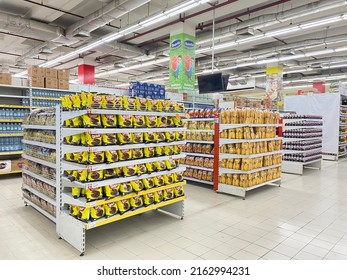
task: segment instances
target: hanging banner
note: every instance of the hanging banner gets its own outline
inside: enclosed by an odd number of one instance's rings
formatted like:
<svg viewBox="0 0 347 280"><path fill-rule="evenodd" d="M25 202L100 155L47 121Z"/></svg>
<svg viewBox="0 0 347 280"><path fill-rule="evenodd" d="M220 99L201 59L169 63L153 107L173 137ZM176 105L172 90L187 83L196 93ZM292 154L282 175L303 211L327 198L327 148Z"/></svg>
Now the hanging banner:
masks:
<svg viewBox="0 0 347 280"><path fill-rule="evenodd" d="M188 90L195 90L195 37L191 35L184 33L179 34L173 35L170 36L170 64L169 68L170 86L171 89Z"/></svg>

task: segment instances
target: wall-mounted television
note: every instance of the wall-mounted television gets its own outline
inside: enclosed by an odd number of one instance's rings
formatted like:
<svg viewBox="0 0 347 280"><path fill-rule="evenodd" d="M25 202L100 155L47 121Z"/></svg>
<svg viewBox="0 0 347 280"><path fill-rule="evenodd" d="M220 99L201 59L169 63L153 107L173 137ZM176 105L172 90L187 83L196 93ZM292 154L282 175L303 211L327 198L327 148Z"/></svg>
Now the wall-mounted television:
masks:
<svg viewBox="0 0 347 280"><path fill-rule="evenodd" d="M211 74L198 76L198 86L199 92L200 94L207 93L220 92L224 91L224 85L223 80L222 73L215 73Z"/></svg>

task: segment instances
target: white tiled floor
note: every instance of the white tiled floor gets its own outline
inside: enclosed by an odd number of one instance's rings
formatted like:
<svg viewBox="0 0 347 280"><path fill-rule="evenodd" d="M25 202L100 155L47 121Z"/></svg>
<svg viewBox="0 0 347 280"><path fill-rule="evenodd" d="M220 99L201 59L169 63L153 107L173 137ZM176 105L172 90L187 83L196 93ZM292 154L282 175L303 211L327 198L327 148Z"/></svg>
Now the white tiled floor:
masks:
<svg viewBox="0 0 347 280"><path fill-rule="evenodd" d="M180 259L259 259L282 260L294 259L301 260L331 259L335 260L342 259L347 260L347 160L337 162L324 162L322 170L307 170L303 176L283 174L282 187L264 187L248 193L245 201L236 197L216 193L208 188L195 185L187 185L186 190L188 198L185 203L185 220L180 220L155 211L88 231L86 253L84 257L79 257L79 253L64 240L59 240L55 232L55 225L31 207L24 207L21 197L21 177L0 177L0 232L2 237L0 241L0 259Z"/></svg>

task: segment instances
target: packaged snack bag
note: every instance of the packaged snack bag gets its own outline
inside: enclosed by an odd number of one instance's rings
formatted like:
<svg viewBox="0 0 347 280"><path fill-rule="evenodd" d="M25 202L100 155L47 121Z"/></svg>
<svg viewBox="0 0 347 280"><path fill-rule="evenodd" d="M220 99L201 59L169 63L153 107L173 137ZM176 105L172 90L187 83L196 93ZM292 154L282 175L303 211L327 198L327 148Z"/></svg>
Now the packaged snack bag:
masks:
<svg viewBox="0 0 347 280"><path fill-rule="evenodd" d="M117 115L109 114L103 114L102 116L101 114L102 125L106 128L111 127L109 128L113 127L117 127Z"/></svg>
<svg viewBox="0 0 347 280"><path fill-rule="evenodd" d="M143 201L145 206L146 206L150 205L154 203L154 193L150 193L143 195Z"/></svg>
<svg viewBox="0 0 347 280"><path fill-rule="evenodd" d="M117 151L105 151L105 156L107 164L108 163L112 163L117 162L119 158L118 159L118 155Z"/></svg>
<svg viewBox="0 0 347 280"><path fill-rule="evenodd" d="M122 199L124 200L117 201L117 206L120 214L123 214L124 213L130 209L130 203L128 199Z"/></svg>
<svg viewBox="0 0 347 280"><path fill-rule="evenodd" d="M99 205L97 206L91 207L90 210L90 217L92 220L96 220L105 216L105 212L104 205Z"/></svg>
<svg viewBox="0 0 347 280"><path fill-rule="evenodd" d="M120 190L120 185L118 184L112 184L110 185L104 186L104 192L106 197L108 198L112 198L120 195L119 188Z"/></svg>
<svg viewBox="0 0 347 280"><path fill-rule="evenodd" d="M115 202L111 202L104 205L105 215L105 216L109 217L115 215L118 211L117 203Z"/></svg>
<svg viewBox="0 0 347 280"><path fill-rule="evenodd" d="M102 127L101 120L101 119L100 115L92 114L86 114L82 116L83 124L84 127L89 128L98 128Z"/></svg>
<svg viewBox="0 0 347 280"><path fill-rule="evenodd" d="M130 204L133 209L139 208L139 207L143 206L143 200L142 196L135 196L131 198L130 199Z"/></svg>
<svg viewBox="0 0 347 280"><path fill-rule="evenodd" d="M86 193L85 194L87 201L93 201L91 200L101 199L103 196L102 187L98 188L90 189L86 189Z"/></svg>
<svg viewBox="0 0 347 280"><path fill-rule="evenodd" d="M118 126L121 128L132 128L133 126L133 115L118 115L117 118Z"/></svg>

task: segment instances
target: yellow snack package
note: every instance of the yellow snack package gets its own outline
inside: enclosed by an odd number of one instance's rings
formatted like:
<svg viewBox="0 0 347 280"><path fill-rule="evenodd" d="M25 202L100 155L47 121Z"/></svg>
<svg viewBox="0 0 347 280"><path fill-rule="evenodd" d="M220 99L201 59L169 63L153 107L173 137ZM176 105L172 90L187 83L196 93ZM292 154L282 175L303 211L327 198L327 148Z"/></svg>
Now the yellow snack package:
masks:
<svg viewBox="0 0 347 280"><path fill-rule="evenodd" d="M136 110L139 111L147 111L147 99L145 98L140 97L136 97L135 106Z"/></svg>
<svg viewBox="0 0 347 280"><path fill-rule="evenodd" d="M147 143L156 143L156 133L154 132L144 132L144 142Z"/></svg>
<svg viewBox="0 0 347 280"><path fill-rule="evenodd" d="M175 117L169 116L168 118L167 125L168 123L168 127L175 127L174 118Z"/></svg>
<svg viewBox="0 0 347 280"><path fill-rule="evenodd" d="M117 151L105 151L106 163L113 163L118 161L118 155Z"/></svg>
<svg viewBox="0 0 347 280"><path fill-rule="evenodd" d="M174 153L175 155L178 154L182 153L182 149L181 145L176 145L172 146L173 155Z"/></svg>
<svg viewBox="0 0 347 280"><path fill-rule="evenodd" d="M100 115L94 114L86 114L82 116L83 122L83 127L88 128L100 128L102 127L101 123L101 119Z"/></svg>
<svg viewBox="0 0 347 280"><path fill-rule="evenodd" d="M145 164L139 164L137 170L137 175L139 175L147 173L147 169Z"/></svg>
<svg viewBox="0 0 347 280"><path fill-rule="evenodd" d="M102 187L98 188L88 189L86 189L86 193L85 194L87 201L93 201L91 200L101 199L103 196Z"/></svg>
<svg viewBox="0 0 347 280"><path fill-rule="evenodd" d="M68 110L73 110L73 103L72 96L70 95L64 95L66 96L62 97L61 96L62 106L65 111Z"/></svg>
<svg viewBox="0 0 347 280"><path fill-rule="evenodd" d="M164 163L165 163L166 169L170 170L176 168L177 166L175 160L165 160Z"/></svg>
<svg viewBox="0 0 347 280"><path fill-rule="evenodd" d="M103 170L104 175L103 173L104 180L105 179L107 179L119 177L117 173L117 169L115 168L111 169L107 169Z"/></svg>
<svg viewBox="0 0 347 280"><path fill-rule="evenodd" d="M163 147L160 146L156 146L155 148L155 152L156 156L163 156L164 154L164 152Z"/></svg>
<svg viewBox="0 0 347 280"><path fill-rule="evenodd" d="M88 221L90 217L90 215L89 208L79 207L79 210L77 216L78 219L84 221Z"/></svg>
<svg viewBox="0 0 347 280"><path fill-rule="evenodd" d="M183 172L178 172L173 174L175 174L175 176L174 179L175 177L175 182L180 182L184 180L183 176Z"/></svg>
<svg viewBox="0 0 347 280"><path fill-rule="evenodd" d="M132 187L133 191L138 192L143 190L144 188L143 182L140 180L134 180L130 182L130 183Z"/></svg>
<svg viewBox="0 0 347 280"><path fill-rule="evenodd" d="M81 190L81 196L84 197L86 196L86 189L84 188L82 189Z"/></svg>
<svg viewBox="0 0 347 280"><path fill-rule="evenodd" d="M174 108L175 112L183 113L185 110L184 103L176 102L174 104Z"/></svg>
<svg viewBox="0 0 347 280"><path fill-rule="evenodd" d="M121 194L126 194L132 192L132 186L130 182L126 182L124 183L120 183L119 186L119 190Z"/></svg>
<svg viewBox="0 0 347 280"><path fill-rule="evenodd" d="M118 211L117 203L115 202L111 202L104 205L105 215L105 216L109 217L115 215Z"/></svg>
<svg viewBox="0 0 347 280"><path fill-rule="evenodd" d="M165 131L166 140L167 142L171 142L175 141L175 132L167 131L166 133Z"/></svg>
<svg viewBox="0 0 347 280"><path fill-rule="evenodd" d="M171 174L169 174L163 175L164 183L165 185L169 185L174 183L174 176L172 172Z"/></svg>
<svg viewBox="0 0 347 280"><path fill-rule="evenodd" d="M134 144L138 144L143 143L144 139L143 134L142 132L134 132L136 133L132 133L133 137L133 142Z"/></svg>
<svg viewBox="0 0 347 280"><path fill-rule="evenodd" d="M142 196L135 196L131 198L130 199L130 204L133 209L139 208L139 207L143 206L143 200Z"/></svg>
<svg viewBox="0 0 347 280"><path fill-rule="evenodd" d="M164 181L163 176L155 176L157 177L153 177L155 187L159 187L164 185Z"/></svg>
<svg viewBox="0 0 347 280"><path fill-rule="evenodd" d="M98 170L96 171L88 171L88 175L87 177L88 181L95 181L102 180L103 178L103 170Z"/></svg>
<svg viewBox="0 0 347 280"><path fill-rule="evenodd" d="M150 128L154 128L157 127L157 117L155 116L145 116L145 121L146 127Z"/></svg>
<svg viewBox="0 0 347 280"><path fill-rule="evenodd" d="M112 184L110 185L104 186L104 192L106 197L108 198L112 198L120 195L119 188L120 190L120 185L118 184Z"/></svg>
<svg viewBox="0 0 347 280"><path fill-rule="evenodd" d="M88 164L89 160L89 152L85 151L83 152L81 152L79 157L78 162L82 164Z"/></svg>
<svg viewBox="0 0 347 280"><path fill-rule="evenodd" d="M174 125L174 126L179 127L183 127L184 125L182 120L180 116L173 116L175 117L171 117L173 121Z"/></svg>
<svg viewBox="0 0 347 280"><path fill-rule="evenodd" d="M136 98L131 97L123 96L123 108L126 110L132 110L132 111L136 110L136 105L135 107L136 99Z"/></svg>
<svg viewBox="0 0 347 280"><path fill-rule="evenodd" d="M143 149L144 153L144 157L147 158L154 157L155 155L155 148L153 147L146 147Z"/></svg>
<svg viewBox="0 0 347 280"><path fill-rule="evenodd" d="M103 104L103 100L102 95L99 95L95 93L88 93L87 96L87 102L86 107L89 108L98 109L102 109ZM83 104L83 99L82 102Z"/></svg>
<svg viewBox="0 0 347 280"><path fill-rule="evenodd" d="M165 142L166 140L165 132L158 132L156 133L157 137L157 142Z"/></svg>
<svg viewBox="0 0 347 280"><path fill-rule="evenodd" d="M116 145L117 143L117 135L114 133L109 133L105 134L102 134L102 141L104 145Z"/></svg>
<svg viewBox="0 0 347 280"><path fill-rule="evenodd" d="M175 137L176 141L182 141L186 140L186 132L175 132Z"/></svg>
<svg viewBox="0 0 347 280"><path fill-rule="evenodd" d="M76 117L70 120L70 127L77 128L83 127L84 125L83 121L83 117L81 116L77 116L79 117Z"/></svg>
<svg viewBox="0 0 347 280"><path fill-rule="evenodd" d="M162 171L166 169L166 167L165 163L161 161L156 161L158 162L154 162L153 164L157 172L158 171Z"/></svg>
<svg viewBox="0 0 347 280"><path fill-rule="evenodd" d="M143 195L143 202L145 206L146 206L150 205L154 203L154 193L150 193Z"/></svg>
<svg viewBox="0 0 347 280"><path fill-rule="evenodd" d="M69 205L69 209L70 215L74 216L72 217L77 217L79 212L79 206L71 205Z"/></svg>
<svg viewBox="0 0 347 280"><path fill-rule="evenodd" d="M184 195L184 190L183 186L177 186L173 188L175 197L185 196Z"/></svg>
<svg viewBox="0 0 347 280"><path fill-rule="evenodd" d="M154 187L154 182L153 178L146 178L142 179L142 182L145 189L150 189Z"/></svg>
<svg viewBox="0 0 347 280"><path fill-rule="evenodd" d="M165 155L169 156L174 154L173 146L165 146L164 149L164 155Z"/></svg>
<svg viewBox="0 0 347 280"><path fill-rule="evenodd" d="M144 116L134 115L133 118L133 126L136 128L142 127L146 127L145 121L145 117Z"/></svg>
<svg viewBox="0 0 347 280"><path fill-rule="evenodd" d="M122 199L124 200L117 201L117 205L119 213L122 214L124 213L130 209L130 204L128 199Z"/></svg>
<svg viewBox="0 0 347 280"><path fill-rule="evenodd" d="M159 203L163 201L164 197L163 196L163 192L161 189L160 191L154 192L154 201L155 203Z"/></svg>
<svg viewBox="0 0 347 280"><path fill-rule="evenodd" d="M75 161L74 158L74 153L68 153L64 155L64 159L67 161L75 162L73 161Z"/></svg>
<svg viewBox="0 0 347 280"><path fill-rule="evenodd" d="M135 163L135 165L124 166L123 169L123 173L125 177L130 177L136 175L138 172L138 167Z"/></svg>
<svg viewBox="0 0 347 280"><path fill-rule="evenodd" d="M146 169L147 169L147 173L150 174L155 171L156 171L156 166L155 168L154 163L145 163Z"/></svg>
<svg viewBox="0 0 347 280"><path fill-rule="evenodd" d="M86 182L87 182L88 177L87 179L88 174L87 170L80 170L75 172L76 180L83 183ZM83 190L82 188L81 195ZM83 194L85 194L84 192Z"/></svg>
<svg viewBox="0 0 347 280"><path fill-rule="evenodd" d="M63 124L63 127L71 127L71 120L69 119L70 120L65 120Z"/></svg>
<svg viewBox="0 0 347 280"><path fill-rule="evenodd" d="M163 116L159 116L161 117L157 117L157 127L162 128L168 127L168 118L170 117Z"/></svg>
<svg viewBox="0 0 347 280"><path fill-rule="evenodd" d="M117 127L117 115L109 114L102 114L101 117L102 124L105 128L112 127Z"/></svg>
<svg viewBox="0 0 347 280"><path fill-rule="evenodd" d="M96 220L101 218L105 216L105 212L104 205L96 205L98 206L91 207L90 210L90 217L92 220Z"/></svg>
<svg viewBox="0 0 347 280"><path fill-rule="evenodd" d="M102 98L102 108L105 109L114 109L121 110L122 108L123 99L121 96L111 95L103 95Z"/></svg>
<svg viewBox="0 0 347 280"><path fill-rule="evenodd" d="M71 193L73 197L73 198L77 199L76 198L80 197L81 193L81 189L79 188L73 188L75 187L71 188Z"/></svg>
<svg viewBox="0 0 347 280"><path fill-rule="evenodd" d="M102 163L105 161L105 154L102 150L102 152L89 152L89 163L93 164L97 164Z"/></svg>
<svg viewBox="0 0 347 280"><path fill-rule="evenodd" d="M142 158L144 157L143 150L144 149L141 148L137 149L133 149L132 153L133 155L133 159L137 159Z"/></svg>
<svg viewBox="0 0 347 280"><path fill-rule="evenodd" d="M81 134L78 134L71 136L71 140L69 144L78 146L79 145L81 144Z"/></svg>
<svg viewBox="0 0 347 280"><path fill-rule="evenodd" d="M164 189L163 194L164 201L165 200L169 200L173 198L174 198L174 193L173 188L166 188L168 189Z"/></svg>
<svg viewBox="0 0 347 280"><path fill-rule="evenodd" d="M117 137L119 144L123 145L124 144L132 144L134 139L134 137L133 133L117 133Z"/></svg>
<svg viewBox="0 0 347 280"><path fill-rule="evenodd" d="M126 160L128 160L132 159L132 150L130 149L125 149L123 150L117 150L119 160L121 161Z"/></svg>
<svg viewBox="0 0 347 280"><path fill-rule="evenodd" d="M73 105L73 108L76 109L82 109L82 100L81 95L77 94L72 94L71 97Z"/></svg>
<svg viewBox="0 0 347 280"><path fill-rule="evenodd" d="M132 128L133 126L133 115L117 115L118 126L121 128Z"/></svg>

